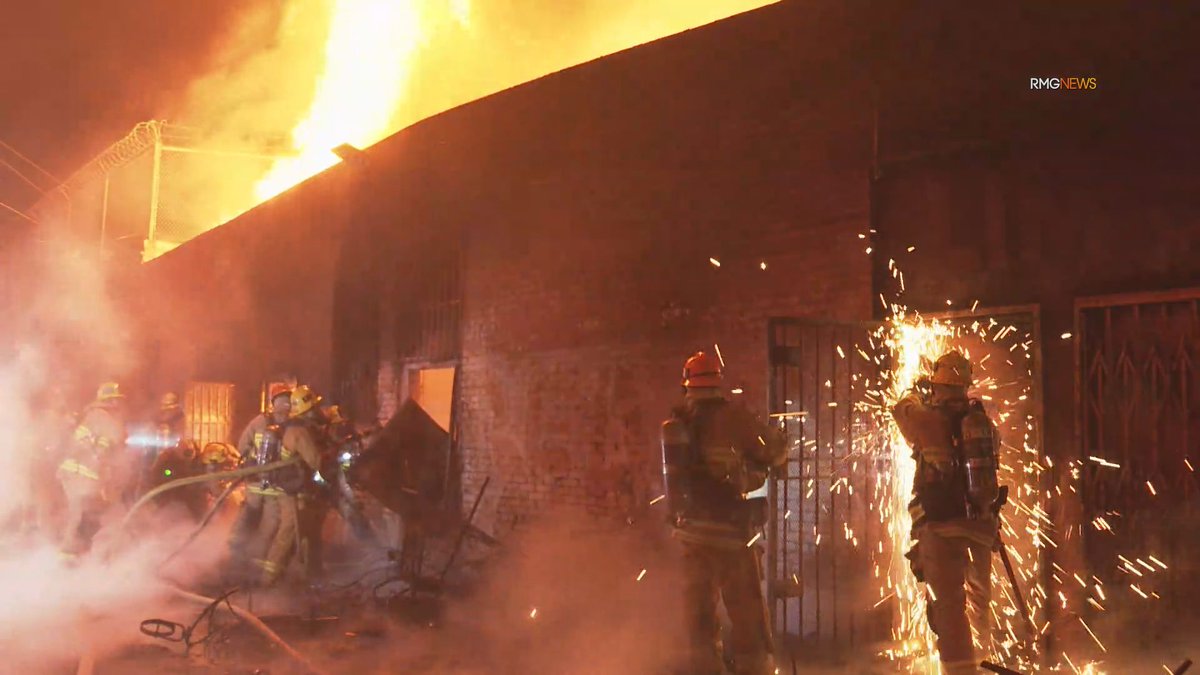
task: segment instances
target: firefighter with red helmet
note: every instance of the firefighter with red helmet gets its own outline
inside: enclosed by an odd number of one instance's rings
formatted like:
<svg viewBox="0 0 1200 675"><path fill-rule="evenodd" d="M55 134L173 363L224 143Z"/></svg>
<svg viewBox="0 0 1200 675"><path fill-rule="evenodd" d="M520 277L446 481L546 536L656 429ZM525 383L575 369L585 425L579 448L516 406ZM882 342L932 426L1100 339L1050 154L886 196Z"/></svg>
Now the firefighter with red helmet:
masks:
<svg viewBox="0 0 1200 675"><path fill-rule="evenodd" d="M682 543L685 571L688 626L693 642L693 658L689 673L706 674L725 673L725 656L717 603L723 603L732 624L730 651L737 675L769 675L775 672L773 639L762 585L761 548L755 540L766 520L766 499L746 497L763 486L772 468L781 466L787 457L782 433L759 422L748 410L725 399L722 390L722 367L719 358L700 351L686 361L682 381L685 401L661 427L664 484L673 537Z"/></svg>
<svg viewBox="0 0 1200 675"><path fill-rule="evenodd" d="M928 589L928 621L937 638L937 646L943 670L948 675L977 672L977 665L990 649L991 553L998 544L998 435L980 400L966 396L973 379L970 361L959 352L949 351L936 360L931 377L922 381L895 404L892 412L898 428L912 448L917 465L914 480L914 497L909 506L913 524L914 549L908 556L918 581L924 581Z"/></svg>
<svg viewBox="0 0 1200 675"><path fill-rule="evenodd" d="M283 490L272 482L270 474L258 474L247 478L244 498L231 532L230 547L231 559L238 578L246 574L245 568L251 563L263 567L262 549L267 545L256 534L262 531L273 532L282 516L278 498L283 495ZM238 439L237 450L241 463L248 466L264 466L279 460L282 446L283 428L287 424L291 407L291 388L284 384L272 384L268 390L267 409L250 421Z"/></svg>
<svg viewBox="0 0 1200 675"><path fill-rule="evenodd" d="M58 475L67 503L67 523L61 548L63 555L74 558L90 549L93 538L100 528L100 519L106 507L121 496L130 478L122 454L125 446L126 434L124 407L125 396L116 382L108 382L99 386L95 400L84 409L73 432L66 456L58 466Z"/></svg>

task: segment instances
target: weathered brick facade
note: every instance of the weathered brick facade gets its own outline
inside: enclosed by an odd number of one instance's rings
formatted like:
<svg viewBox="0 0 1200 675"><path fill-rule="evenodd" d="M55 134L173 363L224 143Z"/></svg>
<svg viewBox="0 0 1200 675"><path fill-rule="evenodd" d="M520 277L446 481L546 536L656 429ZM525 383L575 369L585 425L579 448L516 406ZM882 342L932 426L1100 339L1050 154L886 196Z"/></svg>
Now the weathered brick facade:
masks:
<svg viewBox="0 0 1200 675"><path fill-rule="evenodd" d="M863 319L877 312L888 257L901 261L913 306L1040 304L1045 335L1061 333L1077 294L1195 284L1195 171L1146 156L1133 163L1129 139L1180 139L1181 115L1149 73L1192 75L1174 49L1190 24L1158 11L1124 15L1104 8L1075 22L1066 10L974 9L953 3L929 12L833 1L783 3L570 69L425 120L369 149L361 166L339 167L147 266L147 279L175 312L149 313L160 334L157 375L169 379L227 379L249 389L276 370L292 370L350 404L359 418L388 414L405 364L433 359L460 363L458 434L466 500L491 475L489 514L497 528L559 502L614 515L636 513L657 493L656 427L676 399L679 367L689 352L717 344L749 405L761 411L766 400L766 318L778 315ZM1046 398L1070 400L1070 353L1052 339L1046 343ZM1030 92L1029 76L1096 75L1098 92ZM1046 418L1047 447L1068 456L1074 451L1068 407ZM428 329L426 304L454 313L452 328ZM427 288L426 278L452 268L446 291ZM1138 61L1108 45L1140 45ZM1089 146L1100 155L1071 155Z"/></svg>

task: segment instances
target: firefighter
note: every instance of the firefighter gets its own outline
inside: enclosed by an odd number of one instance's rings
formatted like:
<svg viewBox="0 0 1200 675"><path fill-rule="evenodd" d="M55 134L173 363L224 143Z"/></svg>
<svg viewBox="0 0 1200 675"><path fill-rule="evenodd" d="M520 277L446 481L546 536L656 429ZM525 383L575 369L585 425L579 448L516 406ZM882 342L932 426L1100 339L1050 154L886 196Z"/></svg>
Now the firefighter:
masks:
<svg viewBox="0 0 1200 675"><path fill-rule="evenodd" d="M100 528L100 519L105 508L123 493L129 478L122 455L126 438L124 411L125 397L116 382L106 382L98 388L96 399L84 409L74 430L65 458L58 467L58 474L67 503L67 521L61 549L66 558L75 558L90 549L93 538Z"/></svg>
<svg viewBox="0 0 1200 675"><path fill-rule="evenodd" d="M201 459L198 444L191 440L179 440L171 446L164 449L155 456L153 464L147 469L142 481L146 491L172 481L202 475L205 471ZM173 503L181 505L193 519L198 520L203 516L207 508L208 488L203 484L196 484L170 490L159 498L164 503Z"/></svg>
<svg viewBox="0 0 1200 675"><path fill-rule="evenodd" d="M338 404L321 408L323 444L322 463L324 480L314 482L301 495L300 513L306 516L300 524L301 548L306 554L305 564L310 576L319 576L323 566L323 526L329 511L335 509L359 541L372 546L379 546L379 541L367 518L361 503L350 484L346 472L359 449L362 439L351 420L342 415Z"/></svg>
<svg viewBox="0 0 1200 675"><path fill-rule="evenodd" d="M929 623L936 636L940 660L946 675L977 672L977 664L986 656L991 644L989 620L991 553L998 544L997 463L998 436L980 401L966 396L972 381L971 363L959 352L950 350L938 359L928 380L922 380L894 406L892 413L900 431L911 446L917 466L914 481L914 497L910 505L915 545L908 555L917 581L924 581L928 587L927 610Z"/></svg>
<svg viewBox="0 0 1200 675"><path fill-rule="evenodd" d="M707 675L725 672L725 656L717 605L722 601L732 624L731 632L733 671L739 675L768 675L774 673L773 641L762 584L761 547L754 541L766 519L766 499L745 496L763 486L771 469L783 465L786 449L781 433L758 422L746 409L731 403L722 395L722 368L718 358L700 351L685 362L682 381L685 402L663 423L661 431L664 484L673 536L682 543L686 582L686 609L694 659L688 672Z"/></svg>
<svg viewBox="0 0 1200 675"><path fill-rule="evenodd" d="M155 422L157 441L158 446L162 448L172 447L179 443L185 436L186 417L181 405L178 395L172 392L168 392L162 396L159 410L156 416Z"/></svg>
<svg viewBox="0 0 1200 675"><path fill-rule="evenodd" d="M254 560L261 566L261 550L265 545L256 534L272 527L279 517L277 499L284 491L272 484L270 475L258 474L247 479L244 498L231 532L230 552L236 576L244 574L246 565ZM262 466L279 460L282 441L283 429L288 420L291 407L291 389L285 385L278 384L270 386L267 410L255 417L246 427L239 438L236 450L243 465Z"/></svg>
<svg viewBox="0 0 1200 675"><path fill-rule="evenodd" d="M186 439L186 417L177 394L168 391L160 400L160 406L153 419L153 439L147 452L142 458L139 493L143 493L169 481L195 476L203 472L200 464L198 443ZM164 495L165 500L182 504L194 516L198 518L203 514L205 507L205 486L195 486L173 490Z"/></svg>
<svg viewBox="0 0 1200 675"><path fill-rule="evenodd" d="M336 509L360 541L370 545L378 545L379 542L366 516L362 503L349 483L347 472L355 457L362 452L364 439L362 434L356 429L352 421L342 415L337 405L326 408L325 413L328 420L327 435L334 454L330 473L334 476L334 484L330 486L329 495Z"/></svg>
<svg viewBox="0 0 1200 675"><path fill-rule="evenodd" d="M281 493L271 501L277 506L264 515L263 529L270 537L265 558L260 562L263 570L262 583L267 586L273 585L284 573L292 557L302 545L299 530L300 522L309 516L300 512L306 505L301 499L301 495L313 480L324 480L321 474L323 443L321 429L323 422L318 405L321 399L306 385L300 385L291 392L289 418L281 436L280 459L298 458L296 464L274 471L270 481ZM306 563L312 563L301 551Z"/></svg>

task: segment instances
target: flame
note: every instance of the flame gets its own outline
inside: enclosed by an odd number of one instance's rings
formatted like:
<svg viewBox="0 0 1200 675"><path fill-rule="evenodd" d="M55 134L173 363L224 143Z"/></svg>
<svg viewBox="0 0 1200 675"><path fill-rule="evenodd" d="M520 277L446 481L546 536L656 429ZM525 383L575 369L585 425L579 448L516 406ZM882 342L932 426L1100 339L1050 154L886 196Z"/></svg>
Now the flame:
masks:
<svg viewBox="0 0 1200 675"><path fill-rule="evenodd" d="M892 369L886 400L894 402L904 395L925 372L923 361L932 361L945 351L953 334L950 327L935 320L931 322L897 313L890 322L883 343L891 357ZM912 669L917 671L921 667L916 661L926 654L925 667L937 673L937 662L934 636L928 625L925 613L924 591L909 572L906 559L901 555L888 555L891 567L889 577L894 584L894 594L898 601L898 616L894 631L900 648L894 657L915 657ZM887 416L885 451L890 454L891 474L885 481L880 512L886 523L892 551L906 552L910 545L911 518L907 507L912 494L916 464L911 450L893 421Z"/></svg>
<svg viewBox="0 0 1200 675"><path fill-rule="evenodd" d="M307 115L291 132L291 142L298 155L276 161L266 175L256 184L255 195L259 200L269 199L299 182L331 166L337 161L331 149L346 143L362 148L381 140L393 131L393 117L404 97L416 55L425 37L425 22L419 0L332 0L329 35L325 45L324 69L319 79L316 94ZM470 0L453 0L448 8L456 20L464 24L469 20Z"/></svg>

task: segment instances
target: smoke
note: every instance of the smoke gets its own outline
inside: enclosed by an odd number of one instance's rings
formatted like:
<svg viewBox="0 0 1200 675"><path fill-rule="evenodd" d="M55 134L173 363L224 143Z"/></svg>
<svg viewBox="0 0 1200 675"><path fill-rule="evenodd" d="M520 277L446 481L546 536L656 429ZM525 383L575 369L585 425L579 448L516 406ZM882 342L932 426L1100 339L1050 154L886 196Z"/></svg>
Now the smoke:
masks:
<svg viewBox="0 0 1200 675"><path fill-rule="evenodd" d="M124 508L116 499L104 515L91 554L70 562L58 550L63 537L64 498L55 472L73 425L67 413L91 399L100 380L119 379L131 372L135 364L133 343L120 308L118 284L88 249L47 232L5 249L3 256L6 320L0 341L0 460L9 479L0 494L0 628L0 653L4 654L3 672L38 673L72 665L86 649L99 658L138 639L137 622L163 607L167 589L156 573L159 565L190 528L169 514L159 513L128 532L119 527ZM198 549L176 567L189 577L211 562L212 550Z"/></svg>
<svg viewBox="0 0 1200 675"><path fill-rule="evenodd" d="M3 262L9 295L0 353L0 460L13 476L30 476L44 453L44 446L63 431L65 409L77 407L102 379L112 379L127 371L133 362L129 342L129 333L107 291L107 281L98 263L80 246L45 233L44 239L19 242L5 250ZM9 488L0 493L0 522L7 522L28 506L34 490L41 487L35 480L11 481Z"/></svg>
<svg viewBox="0 0 1200 675"><path fill-rule="evenodd" d="M436 630L422 630L411 625L396 625L387 637L390 647L386 658L364 654L339 663L338 672L387 673L401 667L419 672L435 672L450 675L553 673L564 675L595 675L669 672L680 664L684 646L683 591L674 542L665 539L661 527L621 526L614 530L609 521L576 511L546 514L506 540L503 553L487 563L484 573L466 588L458 583Z"/></svg>
<svg viewBox="0 0 1200 675"><path fill-rule="evenodd" d="M512 540L513 554L490 570L482 589L450 612L450 636L458 630L480 647L474 659L462 664L465 672L488 672L487 663L502 666L503 672L556 672L571 675L660 672L679 661L683 643L682 585L671 542L662 540L662 532L633 526L607 531L594 515L564 512L553 515Z"/></svg>

